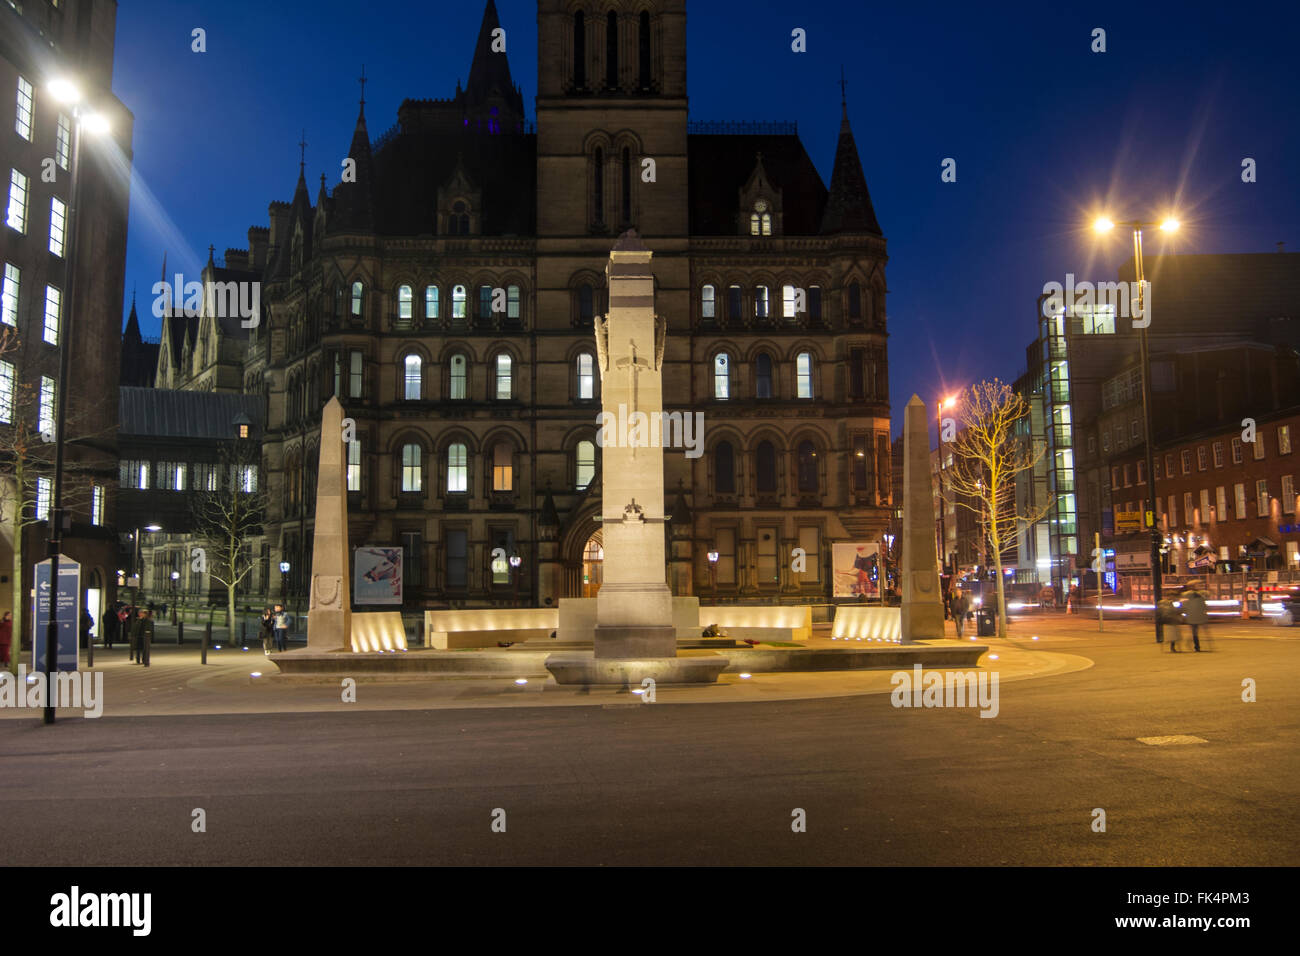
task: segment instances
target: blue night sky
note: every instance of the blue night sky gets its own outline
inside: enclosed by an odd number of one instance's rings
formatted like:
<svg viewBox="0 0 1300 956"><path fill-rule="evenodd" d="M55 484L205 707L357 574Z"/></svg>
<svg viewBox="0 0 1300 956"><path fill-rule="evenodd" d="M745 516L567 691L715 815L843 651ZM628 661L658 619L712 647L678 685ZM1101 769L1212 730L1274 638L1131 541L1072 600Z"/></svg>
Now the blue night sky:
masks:
<svg viewBox="0 0 1300 956"><path fill-rule="evenodd" d="M1185 226L1173 247L1151 242L1146 252L1272 252L1279 240L1300 251L1300 119L1295 82L1296 7L1196 3L982 4L735 3L711 0L688 4L688 77L691 119L797 120L804 145L828 184L838 130L840 65L847 77L849 114L888 251L891 384L896 423L913 391L929 402L943 391L986 377L1014 378L1035 330L1035 300L1047 280L1112 278L1131 249L1119 235L1099 244L1083 226L1105 205L1116 218L1153 217L1175 207ZM302 129L306 128L308 183L314 198L322 171L334 185L355 124L361 63L368 73L366 118L373 138L392 125L403 98L447 98L466 77L484 6L480 1L434 2L121 0L118 13L115 92L135 115L135 157L126 286L138 285L144 334L159 334L148 295L167 250L169 270L196 277L209 245L244 247L249 225L265 225L268 201L292 198ZM529 0L498 0L512 74L535 119L537 6ZM940 163L947 156L957 159L957 183L940 182ZM1107 53L1089 52L1093 27L1106 28ZM207 29L207 53L190 52L192 28ZM1258 182L1241 183L1242 158L1257 160ZM808 53L790 52L794 27L807 30Z"/></svg>

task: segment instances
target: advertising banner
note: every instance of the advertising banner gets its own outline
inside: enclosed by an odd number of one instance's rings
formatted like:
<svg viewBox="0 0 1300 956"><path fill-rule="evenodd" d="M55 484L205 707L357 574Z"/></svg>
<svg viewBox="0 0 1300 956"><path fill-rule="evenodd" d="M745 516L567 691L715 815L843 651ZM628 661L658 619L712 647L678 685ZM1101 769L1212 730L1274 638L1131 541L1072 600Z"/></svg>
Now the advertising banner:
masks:
<svg viewBox="0 0 1300 956"><path fill-rule="evenodd" d="M403 548L360 547L355 549L353 603L358 605L375 604L401 605L403 600L402 580Z"/></svg>
<svg viewBox="0 0 1300 956"><path fill-rule="evenodd" d="M45 668L46 645L50 614L50 597L52 590L57 590L56 605L58 613L57 640L58 659L56 668L60 671L76 671L78 667L78 635L80 623L80 609L78 598L80 591L80 565L66 556L59 556L58 588L51 587L51 563L49 558L35 565L35 590L33 624L32 670L44 672Z"/></svg>
<svg viewBox="0 0 1300 956"><path fill-rule="evenodd" d="M868 599L877 599L880 595L880 566L879 545L875 543L842 543L832 544L833 597L855 597L864 596Z"/></svg>

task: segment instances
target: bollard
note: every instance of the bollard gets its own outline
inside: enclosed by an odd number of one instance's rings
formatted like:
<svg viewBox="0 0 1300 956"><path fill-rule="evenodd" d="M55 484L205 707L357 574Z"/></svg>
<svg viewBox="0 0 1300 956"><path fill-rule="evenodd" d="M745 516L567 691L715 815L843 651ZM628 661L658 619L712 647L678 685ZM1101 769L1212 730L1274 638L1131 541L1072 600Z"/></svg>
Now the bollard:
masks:
<svg viewBox="0 0 1300 956"><path fill-rule="evenodd" d="M182 620L178 622L177 642L178 646L183 646L184 628L184 621Z"/></svg>
<svg viewBox="0 0 1300 956"><path fill-rule="evenodd" d="M150 666L150 656L152 639L148 633L142 629L142 664L147 667Z"/></svg>
<svg viewBox="0 0 1300 956"><path fill-rule="evenodd" d="M87 634L87 668L93 668L94 664L94 636L91 634Z"/></svg>
<svg viewBox="0 0 1300 956"><path fill-rule="evenodd" d="M208 649L210 638L210 626L204 630L201 640L201 664L206 666Z"/></svg>

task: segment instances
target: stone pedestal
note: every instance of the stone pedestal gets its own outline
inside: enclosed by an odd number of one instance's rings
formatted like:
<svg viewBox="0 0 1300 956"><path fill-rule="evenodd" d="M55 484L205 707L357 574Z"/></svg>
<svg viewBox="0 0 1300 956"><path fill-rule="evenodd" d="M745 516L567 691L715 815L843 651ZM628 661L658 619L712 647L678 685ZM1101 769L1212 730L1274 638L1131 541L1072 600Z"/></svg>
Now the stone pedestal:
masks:
<svg viewBox="0 0 1300 956"><path fill-rule="evenodd" d="M944 620L936 539L936 521L930 463L929 440L929 418L925 404L914 394L905 409L903 498L901 639L903 643L926 639L938 639L944 637Z"/></svg>

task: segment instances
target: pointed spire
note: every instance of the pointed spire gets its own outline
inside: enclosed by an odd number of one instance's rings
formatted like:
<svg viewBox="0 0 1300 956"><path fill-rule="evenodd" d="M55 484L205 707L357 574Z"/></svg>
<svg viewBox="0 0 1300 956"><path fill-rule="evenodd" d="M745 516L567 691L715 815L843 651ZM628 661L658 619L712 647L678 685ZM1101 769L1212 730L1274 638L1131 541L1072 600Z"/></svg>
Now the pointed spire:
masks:
<svg viewBox="0 0 1300 956"><path fill-rule="evenodd" d="M464 92L465 107L481 121L486 121L490 132L513 128L512 119L523 117L523 101L512 79L505 47L505 34L500 28L500 22L494 0L487 0L485 7ZM494 98L502 105L495 116L477 109L486 105ZM462 95L458 79L457 98ZM490 124L495 119L498 125L494 128Z"/></svg>
<svg viewBox="0 0 1300 956"><path fill-rule="evenodd" d="M353 161L355 180L342 182L334 192L335 205L331 209L331 232L336 222L341 227L369 231L374 225L373 196L374 168L367 126L365 118L363 101L357 120L347 157Z"/></svg>
<svg viewBox="0 0 1300 956"><path fill-rule="evenodd" d="M365 74L365 66L363 63L361 74L359 81L361 89L360 104L360 116L364 118L365 94L365 86L368 80Z"/></svg>
<svg viewBox="0 0 1300 956"><path fill-rule="evenodd" d="M164 283L168 282L167 267L167 251L165 250L162 262L161 277Z"/></svg>
<svg viewBox="0 0 1300 956"><path fill-rule="evenodd" d="M209 249L209 258L207 264L208 268L215 268L214 257L215 246L212 244L210 244Z"/></svg>
<svg viewBox="0 0 1300 956"><path fill-rule="evenodd" d="M143 338L140 329L136 305L135 290L133 286L133 295L131 307L126 327L123 334L124 342L130 346L137 346L141 343Z"/></svg>
<svg viewBox="0 0 1300 956"><path fill-rule="evenodd" d="M842 105L842 118L829 191L820 229L820 234L851 233L862 233L880 236L882 232L876 217L850 125L845 101Z"/></svg>

